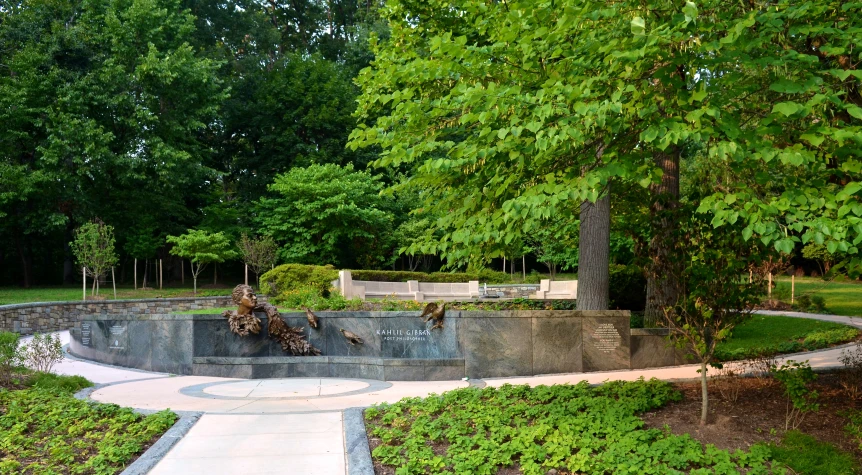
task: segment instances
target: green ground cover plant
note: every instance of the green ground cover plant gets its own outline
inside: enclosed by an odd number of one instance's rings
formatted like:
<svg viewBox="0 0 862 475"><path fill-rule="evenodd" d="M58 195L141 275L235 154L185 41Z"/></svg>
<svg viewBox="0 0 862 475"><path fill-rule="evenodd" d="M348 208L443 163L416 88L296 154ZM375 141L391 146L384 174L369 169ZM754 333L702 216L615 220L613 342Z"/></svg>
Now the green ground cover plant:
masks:
<svg viewBox="0 0 862 475"><path fill-rule="evenodd" d="M750 319L735 328L730 339L719 344L716 350L717 360L726 361L746 358L754 354L787 353L815 350L854 340L859 336L859 330L849 326L830 322L790 317L759 315L753 315Z"/></svg>
<svg viewBox="0 0 862 475"><path fill-rule="evenodd" d="M34 373L21 375L23 385L28 389L0 389L0 473L56 474L64 473L106 475L118 473L149 444L173 425L177 418L175 414L166 410L147 416L137 414L130 409L110 404L101 404L75 399L72 394L83 387L92 386L90 382L79 376L60 376L47 373Z"/></svg>
<svg viewBox="0 0 862 475"><path fill-rule="evenodd" d="M788 472L771 464L769 448L760 444L749 451L730 452L700 443L687 435L673 435L670 431L646 427L639 415L682 397L669 383L654 380L626 382L614 381L593 388L588 384L528 387L507 385L497 388L466 388L424 398L406 398L396 403L373 406L365 411L369 434L380 442L371 452L375 461L394 468L398 475L433 473L496 474L500 468L513 467L528 475L543 475L552 469L588 474L711 474L716 473L783 474Z"/></svg>
<svg viewBox="0 0 862 475"><path fill-rule="evenodd" d="M852 475L858 473L859 465L852 455L842 451L831 444L821 442L810 436L798 431L792 430L785 434L780 444L772 444L768 446L773 460L789 467L794 471L789 473L805 474L832 475Z"/></svg>
<svg viewBox="0 0 862 475"><path fill-rule="evenodd" d="M43 302L82 301L82 290L80 286L74 287L57 287L35 287L28 289L16 287L6 287L0 288L0 305ZM129 287L117 287L117 299L140 299L186 297L194 297L192 287L174 287L159 289L142 290ZM230 289L210 289L202 290L198 289L197 297L220 296L226 296L230 294ZM108 300L113 300L113 291L103 290L101 296Z"/></svg>

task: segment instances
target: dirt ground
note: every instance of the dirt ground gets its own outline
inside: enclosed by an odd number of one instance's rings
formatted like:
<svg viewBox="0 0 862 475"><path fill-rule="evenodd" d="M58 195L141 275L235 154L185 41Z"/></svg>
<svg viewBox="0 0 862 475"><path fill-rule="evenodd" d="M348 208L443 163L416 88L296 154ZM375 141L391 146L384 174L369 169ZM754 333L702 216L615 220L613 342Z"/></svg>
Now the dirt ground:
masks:
<svg viewBox="0 0 862 475"><path fill-rule="evenodd" d="M709 424L703 427L699 425L701 402L700 383L678 383L673 385L685 395L682 402L672 403L656 411L649 412L642 415L648 427L662 428L666 425L676 434L687 433L704 444L708 443L723 449L746 449L759 442L778 442L784 434L787 403L781 384L770 377L736 379L739 391L735 402L730 400L728 387L723 397L716 384L710 384L710 397ZM819 393L820 410L806 415L798 429L822 441L830 442L862 459L858 446L844 431L847 419L839 414L849 409L862 408L862 401L852 400L840 386L838 373L821 373L811 387Z"/></svg>
<svg viewBox="0 0 862 475"><path fill-rule="evenodd" d="M699 424L701 404L700 382L675 383L674 387L683 393L682 401L669 404L662 408L641 415L648 428L664 429L666 425L675 434L687 433L702 443L729 450L746 449L759 442L779 442L785 431L786 400L781 383L769 377L757 378L737 378L722 386L724 395L717 384L710 383L710 397L709 424L703 427ZM862 460L862 452L859 447L843 430L848 420L840 414L847 409L862 409L862 401L850 399L840 384L838 373L820 373L812 386L819 394L820 410L805 417L797 429L820 440L832 443ZM394 475L394 467L386 467L374 462L375 475ZM497 475L515 475L521 473L516 462L515 467L502 468ZM371 451L379 445L381 441L368 434ZM445 444L435 444L435 453L444 454L446 449ZM735 401L731 401L733 387L737 389Z"/></svg>

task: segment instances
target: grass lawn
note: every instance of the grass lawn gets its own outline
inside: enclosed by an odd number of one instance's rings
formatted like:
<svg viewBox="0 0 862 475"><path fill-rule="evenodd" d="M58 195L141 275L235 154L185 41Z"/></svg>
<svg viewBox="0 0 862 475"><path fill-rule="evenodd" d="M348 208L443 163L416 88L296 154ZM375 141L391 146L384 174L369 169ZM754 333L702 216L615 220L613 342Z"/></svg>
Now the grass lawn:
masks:
<svg viewBox="0 0 862 475"><path fill-rule="evenodd" d="M860 334L857 329L845 325L828 322L790 317L759 315L754 314L749 320L735 328L731 338L719 344L716 350L716 356L722 360L739 359L744 358L745 354L756 349L777 353L788 353L819 349L854 340Z"/></svg>
<svg viewBox="0 0 862 475"><path fill-rule="evenodd" d="M35 375L21 376L20 389L0 387L0 473L54 474L67 473L100 474L114 474L120 472L168 429L175 423L177 416L169 411L163 411L147 416L136 414L130 409L110 404L99 404L75 399L72 394L79 389L93 384L83 378L40 373Z"/></svg>
<svg viewBox="0 0 862 475"><path fill-rule="evenodd" d="M801 473L787 470L773 461L772 449L765 443L756 444L745 450L729 451L702 444L687 434L675 434L668 428L648 428L641 416L682 397L668 382L642 380L635 382L610 382L593 388L587 384L528 387L506 385L499 388L465 388L423 398L407 398L393 404L375 406L365 411L366 424L375 465L383 473L400 475L434 473L511 474L544 475L553 469L562 473L599 474L705 474L720 473L779 474ZM832 474L854 473L855 463L852 458L834 471L817 471L804 473Z"/></svg>
<svg viewBox="0 0 862 475"><path fill-rule="evenodd" d="M862 316L862 282L849 280L843 281L834 281L826 282L819 278L809 277L800 277L795 279L795 293L797 297L804 294L811 296L817 295L824 298L828 312L836 315L857 316ZM785 299L788 303L790 299L791 278L786 276L781 276L776 279L777 285L773 292L778 295L787 294Z"/></svg>
<svg viewBox="0 0 862 475"><path fill-rule="evenodd" d="M0 287L0 305L37 302L78 301L82 299L82 287L58 287L38 287L27 289L16 287ZM149 290L136 289L125 287L117 287L117 299L137 299L183 297L193 297L194 293L191 287L177 287ZM222 296L230 294L231 288L223 289L198 289L197 296ZM109 300L113 300L113 291L110 287L101 289L100 295Z"/></svg>

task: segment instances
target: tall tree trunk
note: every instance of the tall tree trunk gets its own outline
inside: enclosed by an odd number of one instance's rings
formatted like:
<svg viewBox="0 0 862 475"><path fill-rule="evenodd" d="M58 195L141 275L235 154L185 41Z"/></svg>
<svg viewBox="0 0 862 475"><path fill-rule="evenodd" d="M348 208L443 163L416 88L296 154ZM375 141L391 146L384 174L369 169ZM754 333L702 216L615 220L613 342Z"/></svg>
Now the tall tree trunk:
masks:
<svg viewBox="0 0 862 475"><path fill-rule="evenodd" d="M577 310L607 310L609 305L609 247L610 213L610 189L607 194L595 203L584 201L581 206L580 217L577 305Z"/></svg>
<svg viewBox="0 0 862 475"><path fill-rule="evenodd" d="M15 240L16 248L22 263L23 278L22 285L25 288L30 288L32 284L32 259L28 251L23 244L20 235L16 234Z"/></svg>
<svg viewBox="0 0 862 475"><path fill-rule="evenodd" d="M214 277L213 284L214 286L217 285L217 263L215 263L214 266Z"/></svg>
<svg viewBox="0 0 862 475"><path fill-rule="evenodd" d="M700 425L706 425L708 416L708 402L707 379L707 363L701 363L701 379L702 399L702 403Z"/></svg>
<svg viewBox="0 0 862 475"><path fill-rule="evenodd" d="M71 248L71 241L73 241L74 237L73 233L74 229L72 221L70 219L67 224L64 234L64 245L63 243L64 255L63 280L64 284L71 284L75 282L75 268L73 260L74 258Z"/></svg>
<svg viewBox="0 0 862 475"><path fill-rule="evenodd" d="M647 272L647 281L645 317L648 322L662 321L665 308L676 303L679 296L677 284L669 274L661 270L673 257L671 250L673 246L677 224L672 212L679 206L679 148L674 146L655 156L656 165L662 170L663 174L660 182L650 186L649 190L654 201L650 208L652 221L652 236L648 246L649 268Z"/></svg>

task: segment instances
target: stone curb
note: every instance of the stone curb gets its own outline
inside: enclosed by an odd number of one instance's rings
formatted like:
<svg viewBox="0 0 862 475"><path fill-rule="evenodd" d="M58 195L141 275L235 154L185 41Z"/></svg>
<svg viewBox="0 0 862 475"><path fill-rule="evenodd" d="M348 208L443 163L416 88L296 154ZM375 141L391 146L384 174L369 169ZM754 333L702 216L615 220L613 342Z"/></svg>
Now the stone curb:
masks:
<svg viewBox="0 0 862 475"><path fill-rule="evenodd" d="M181 411L172 411L180 417L175 424L170 428L149 448L121 472L121 475L145 475L160 462L180 439L186 435L203 414L203 412ZM77 399L97 403L101 403L90 399L90 395L99 389L117 384L152 379L154 378L146 378L139 380L122 381L117 383L97 384L92 387L82 389L73 395ZM161 411L141 409L132 409L137 413L144 415L152 414Z"/></svg>
<svg viewBox="0 0 862 475"><path fill-rule="evenodd" d="M348 475L374 475L372 460L364 422L364 407L355 407L344 410L343 414L344 426L345 450Z"/></svg>
<svg viewBox="0 0 862 475"><path fill-rule="evenodd" d="M193 413L195 414L184 413L176 423L157 440L154 444L129 466L121 472L121 475L145 475L160 462L180 439L185 436L199 419L202 413Z"/></svg>

